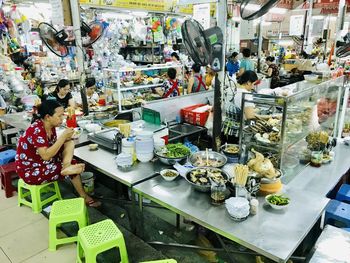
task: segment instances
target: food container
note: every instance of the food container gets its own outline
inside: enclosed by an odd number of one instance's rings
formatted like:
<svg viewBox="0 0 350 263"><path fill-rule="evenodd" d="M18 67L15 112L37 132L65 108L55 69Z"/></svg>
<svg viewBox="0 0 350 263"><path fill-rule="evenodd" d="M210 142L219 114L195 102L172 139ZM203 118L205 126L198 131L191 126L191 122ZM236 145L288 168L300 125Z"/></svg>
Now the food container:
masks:
<svg viewBox="0 0 350 263"><path fill-rule="evenodd" d="M239 145L235 144L225 144L220 147L221 151L225 156L230 157L238 157L239 155ZM236 150L238 151L235 151Z"/></svg>
<svg viewBox="0 0 350 263"><path fill-rule="evenodd" d="M164 180L168 181L172 181L176 179L178 177L179 173L178 171L171 169L163 169L160 173ZM167 176L167 174L168 174L171 173L175 175L173 176Z"/></svg>
<svg viewBox="0 0 350 263"><path fill-rule="evenodd" d="M287 208L290 204L290 199L287 204L283 205L278 205L274 204L269 201L271 197L275 195L276 194L269 194L271 195L267 195L265 198L266 203L267 203L274 209L279 210Z"/></svg>
<svg viewBox="0 0 350 263"><path fill-rule="evenodd" d="M208 164L207 161L207 152L205 151L200 151L195 153L190 156L189 161L193 166L198 167L205 167L203 166L217 168L223 167L227 162L227 159L225 155L212 151L208 151Z"/></svg>
<svg viewBox="0 0 350 263"><path fill-rule="evenodd" d="M242 221L246 219L249 215L250 211L250 207L249 202L248 200L242 197L231 197L225 201L225 206L229 214L233 220L238 221Z"/></svg>
<svg viewBox="0 0 350 263"><path fill-rule="evenodd" d="M226 172L225 172L218 168L208 167L204 167L198 168L198 167L190 170L186 173L185 178L194 188L194 189L199 191L202 192L210 192L211 190L211 183L209 179L208 178L208 183L200 185L201 184L197 184L191 181L191 172L198 170L204 170L202 169L208 170L208 169L216 171L220 171L222 176L224 177L225 182L227 181L229 177Z"/></svg>
<svg viewBox="0 0 350 263"><path fill-rule="evenodd" d="M180 162L186 159L187 159L188 156L186 156L179 158L173 158L165 157L160 155L155 152L156 157L158 157L161 162L167 165L173 165L178 162Z"/></svg>

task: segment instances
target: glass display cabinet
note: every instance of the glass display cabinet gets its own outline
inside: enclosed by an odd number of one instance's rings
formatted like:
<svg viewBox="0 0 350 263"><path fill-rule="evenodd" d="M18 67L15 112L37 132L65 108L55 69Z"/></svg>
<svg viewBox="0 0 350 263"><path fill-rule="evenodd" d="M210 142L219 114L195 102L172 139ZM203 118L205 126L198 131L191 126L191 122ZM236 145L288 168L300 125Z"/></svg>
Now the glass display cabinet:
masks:
<svg viewBox="0 0 350 263"><path fill-rule="evenodd" d="M242 109L248 106L254 106L257 117L253 120L245 120L243 115L241 119L240 134L241 161L246 162L249 158L252 148L271 160L275 167L281 170L283 174L283 181L288 182L308 164L307 158L303 158L307 149L307 144L304 139L310 132L318 130L326 131L331 136L336 137L337 133L340 108L341 108L341 99L344 94L344 76L318 84L302 81L282 88L279 93L286 96L277 96L245 93L242 98Z"/></svg>

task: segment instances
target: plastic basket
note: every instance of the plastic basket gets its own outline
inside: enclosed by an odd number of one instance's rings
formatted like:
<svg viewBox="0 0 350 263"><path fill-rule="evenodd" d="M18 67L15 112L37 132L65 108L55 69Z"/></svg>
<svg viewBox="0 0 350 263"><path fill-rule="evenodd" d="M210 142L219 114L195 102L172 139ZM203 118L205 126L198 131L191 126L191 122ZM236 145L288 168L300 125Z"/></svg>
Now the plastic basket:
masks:
<svg viewBox="0 0 350 263"><path fill-rule="evenodd" d="M209 114L209 112L197 113L199 112L193 112L194 109L207 105L205 104L199 104L191 106L181 109L181 113L182 119L184 122L196 125L204 126L208 118Z"/></svg>

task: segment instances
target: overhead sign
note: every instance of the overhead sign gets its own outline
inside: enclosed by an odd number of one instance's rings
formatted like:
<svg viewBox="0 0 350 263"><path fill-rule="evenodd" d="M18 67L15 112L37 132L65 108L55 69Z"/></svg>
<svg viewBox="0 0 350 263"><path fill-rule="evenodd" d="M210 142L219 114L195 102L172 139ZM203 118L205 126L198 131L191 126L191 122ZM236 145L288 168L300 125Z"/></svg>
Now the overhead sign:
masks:
<svg viewBox="0 0 350 263"><path fill-rule="evenodd" d="M217 0L178 0L177 6L178 5L182 5L197 4L213 3L215 3L219 1Z"/></svg>

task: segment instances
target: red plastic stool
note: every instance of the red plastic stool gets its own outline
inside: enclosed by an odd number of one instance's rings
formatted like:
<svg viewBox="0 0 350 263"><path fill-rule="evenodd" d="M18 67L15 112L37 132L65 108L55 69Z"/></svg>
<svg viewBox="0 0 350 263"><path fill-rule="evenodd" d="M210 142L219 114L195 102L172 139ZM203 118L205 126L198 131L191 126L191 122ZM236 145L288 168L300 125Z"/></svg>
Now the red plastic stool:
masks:
<svg viewBox="0 0 350 263"><path fill-rule="evenodd" d="M0 166L1 185L1 189L4 189L6 198L12 197L13 195L13 191L17 191L17 189L16 188L12 186L12 179L18 178L18 176L16 172L16 167L15 162L10 162L12 163L5 164Z"/></svg>

